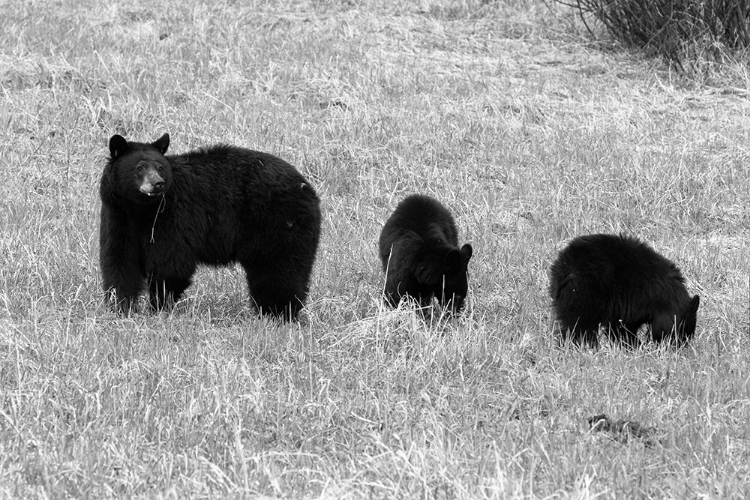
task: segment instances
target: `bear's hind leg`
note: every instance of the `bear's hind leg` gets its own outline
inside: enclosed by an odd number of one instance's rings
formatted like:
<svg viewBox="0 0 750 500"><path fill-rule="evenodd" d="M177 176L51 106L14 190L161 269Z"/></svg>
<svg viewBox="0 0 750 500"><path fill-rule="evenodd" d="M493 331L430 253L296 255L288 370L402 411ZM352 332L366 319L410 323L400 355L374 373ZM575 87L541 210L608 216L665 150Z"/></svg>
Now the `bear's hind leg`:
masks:
<svg viewBox="0 0 750 500"><path fill-rule="evenodd" d="M596 349L599 345L598 340L599 325L583 325L579 323L570 329L570 335L573 344L578 347L585 345L590 348Z"/></svg>
<svg viewBox="0 0 750 500"><path fill-rule="evenodd" d="M402 272L392 271L389 269L384 289L384 297L387 304L394 308L398 307L400 302L403 297L408 296L415 300L422 302L419 291L419 286L414 277L410 274Z"/></svg>
<svg viewBox="0 0 750 500"><path fill-rule="evenodd" d="M575 346L580 347L584 344L589 347L594 348L598 348L598 337L599 323L586 323L577 318L573 321L571 317L558 317L560 333L559 346L564 346L569 342Z"/></svg>
<svg viewBox="0 0 750 500"><path fill-rule="evenodd" d="M309 272L301 275L296 275L294 269L286 268L282 266L263 268L259 266L251 266L243 263L246 273L251 299L258 311L262 315L270 315L287 321L296 319L306 300L308 291L307 283L309 279Z"/></svg>
<svg viewBox="0 0 750 500"><path fill-rule="evenodd" d="M296 320L299 312L303 306L303 301L307 294L300 292L294 293L293 289L267 280L252 279L248 278L248 282L250 290L251 300L261 316L268 315L287 321Z"/></svg>
<svg viewBox="0 0 750 500"><path fill-rule="evenodd" d="M174 305L181 297L184 291L191 285L191 279L177 278L173 278L157 279L154 278L149 281L149 295L151 308L156 311L160 311L164 309L171 309Z"/></svg>

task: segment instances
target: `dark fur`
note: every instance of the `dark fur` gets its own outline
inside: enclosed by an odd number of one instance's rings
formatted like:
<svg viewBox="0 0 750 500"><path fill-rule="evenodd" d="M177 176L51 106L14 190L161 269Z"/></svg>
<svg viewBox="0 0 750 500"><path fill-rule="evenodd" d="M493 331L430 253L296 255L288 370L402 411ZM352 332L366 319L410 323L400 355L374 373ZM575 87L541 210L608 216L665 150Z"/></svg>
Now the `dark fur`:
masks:
<svg viewBox="0 0 750 500"><path fill-rule="evenodd" d="M584 341L591 346L598 346L597 333L600 325L607 327L611 338L633 348L640 344L636 333L642 324L650 323L652 340L656 342L668 341L683 345L693 337L696 326L696 315L700 300L697 295L691 298L686 289L683 276L676 265L636 238L623 235L595 234L575 238L559 255L551 267L549 291L564 340L570 334L574 343L579 344Z"/></svg>
<svg viewBox="0 0 750 500"><path fill-rule="evenodd" d="M379 242L379 253L386 276L385 295L386 302L393 307L397 306L402 297L407 295L417 300L424 307L430 305L436 295L442 305L456 312L461 309L468 290L467 266L472 254L472 247L468 243L458 249L458 232L453 218L449 211L435 199L424 195L414 194L404 199L387 221L381 232Z"/></svg>
<svg viewBox="0 0 750 500"><path fill-rule="evenodd" d="M129 142L117 134L110 139L110 157L105 167L100 186L102 204L100 234L100 260L104 290L114 295L118 309L128 312L135 307L139 293L148 285L151 306L157 310L177 302L189 284L198 264L221 266L239 262L245 269L253 303L261 312L294 319L305 301L320 235L321 217L318 197L308 182L293 166L269 154L231 146L219 145L181 155L165 156L170 137L166 134L152 144Z"/></svg>

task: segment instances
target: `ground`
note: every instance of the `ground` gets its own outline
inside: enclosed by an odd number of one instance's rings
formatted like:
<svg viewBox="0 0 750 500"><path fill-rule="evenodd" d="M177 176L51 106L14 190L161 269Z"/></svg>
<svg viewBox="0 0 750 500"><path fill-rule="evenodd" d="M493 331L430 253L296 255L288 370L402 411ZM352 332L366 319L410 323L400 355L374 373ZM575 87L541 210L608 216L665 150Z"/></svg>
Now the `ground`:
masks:
<svg viewBox="0 0 750 500"><path fill-rule="evenodd" d="M0 195L0 497L131 497L518 498L748 497L750 471L750 247L750 116L747 65L730 65L686 78L659 62L608 44L596 44L568 8L531 1L226 2L214 5L167 0L155 7L146 2L0 3L0 166L5 176ZM306 314L299 324L283 325L254 319L241 269L202 270L175 313L117 318L102 302L98 262L98 184L112 133L149 141L169 131L174 153L221 141L274 153L298 167L320 194L325 224ZM695 342L688 349L570 351L557 348L547 293L547 268L561 246L580 233L622 231L638 235L682 268L690 293L702 295ZM377 255L378 231L399 200L415 190L439 197L456 215L461 241L473 244L469 311L457 322L425 324L408 310L387 310L378 299L384 280ZM648 438L625 439L589 426L597 414L649 430Z"/></svg>

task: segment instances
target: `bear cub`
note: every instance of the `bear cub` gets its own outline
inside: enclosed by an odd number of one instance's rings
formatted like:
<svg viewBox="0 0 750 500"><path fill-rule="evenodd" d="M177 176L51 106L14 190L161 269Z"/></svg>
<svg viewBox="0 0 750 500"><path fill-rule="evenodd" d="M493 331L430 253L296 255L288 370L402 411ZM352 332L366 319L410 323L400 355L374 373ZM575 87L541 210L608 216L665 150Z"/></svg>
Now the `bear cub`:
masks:
<svg viewBox="0 0 750 500"><path fill-rule="evenodd" d="M408 296L417 300L423 308L432 304L433 297L437 297L442 306L454 313L461 311L468 290L467 265L473 253L470 243L458 248L458 231L451 213L435 199L425 195L413 194L401 201L382 229L379 240L379 253L386 276L385 302L393 307L397 306L403 296Z"/></svg>
<svg viewBox="0 0 750 500"><path fill-rule="evenodd" d="M127 313L135 309L139 294L147 287L152 308L158 310L175 304L190 284L198 264L223 266L239 262L246 272L252 302L260 313L293 320L305 302L320 235L321 215L318 197L310 184L292 165L272 155L234 146L218 145L180 155L166 155L170 139L167 133L152 143L131 142L119 135L112 136L109 142L110 157L106 163L101 181L100 263L104 289L120 311Z"/></svg>
<svg viewBox="0 0 750 500"><path fill-rule="evenodd" d="M696 327L697 310L700 302L699 296L690 296L685 285L685 279L675 264L636 238L624 235L594 234L575 238L561 251L550 269L549 292L556 317L560 324L563 343L570 335L577 346L583 341L591 347L598 347L597 335L600 325L607 328L610 339L628 347L636 347L641 344L636 334L642 324L650 323L650 337L655 342L667 341L682 346L693 337Z"/></svg>

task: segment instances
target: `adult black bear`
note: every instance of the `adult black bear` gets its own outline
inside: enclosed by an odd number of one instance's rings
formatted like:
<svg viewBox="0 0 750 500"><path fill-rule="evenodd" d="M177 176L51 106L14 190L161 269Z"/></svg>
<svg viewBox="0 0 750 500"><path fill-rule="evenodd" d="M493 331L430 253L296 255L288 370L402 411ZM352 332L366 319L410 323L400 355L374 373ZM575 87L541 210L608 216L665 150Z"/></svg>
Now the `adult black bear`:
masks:
<svg viewBox="0 0 750 500"><path fill-rule="evenodd" d="M458 232L452 215L442 204L429 196L414 194L401 201L382 229L379 241L379 253L386 276L385 301L395 308L403 296L409 296L419 301L422 307L429 306L436 295L442 305L452 312L460 311L468 291L467 266L472 254L472 248L469 243L458 249Z"/></svg>
<svg viewBox="0 0 750 500"><path fill-rule="evenodd" d="M600 325L608 328L610 338L630 347L636 347L640 343L636 333L642 324L649 323L652 339L656 342L668 341L680 345L687 343L695 334L697 310L700 302L699 296L691 297L686 290L684 278L676 265L636 238L623 235L595 234L575 238L560 253L550 269L550 282L549 291L564 340L571 334L573 342L579 345L583 340L591 347L598 346L597 335Z"/></svg>
<svg viewBox="0 0 750 500"><path fill-rule="evenodd" d="M189 285L198 263L218 266L238 262L244 267L253 303L260 313L291 319L295 318L305 301L320 235L321 215L318 198L313 188L293 166L273 155L231 146L219 145L181 155L165 156L169 143L169 135L165 134L152 144L127 141L117 134L109 142L110 157L105 166L100 187L102 204L100 234L100 262L104 287L122 312L136 308L137 298L147 283L152 307L158 310L177 301Z"/></svg>

